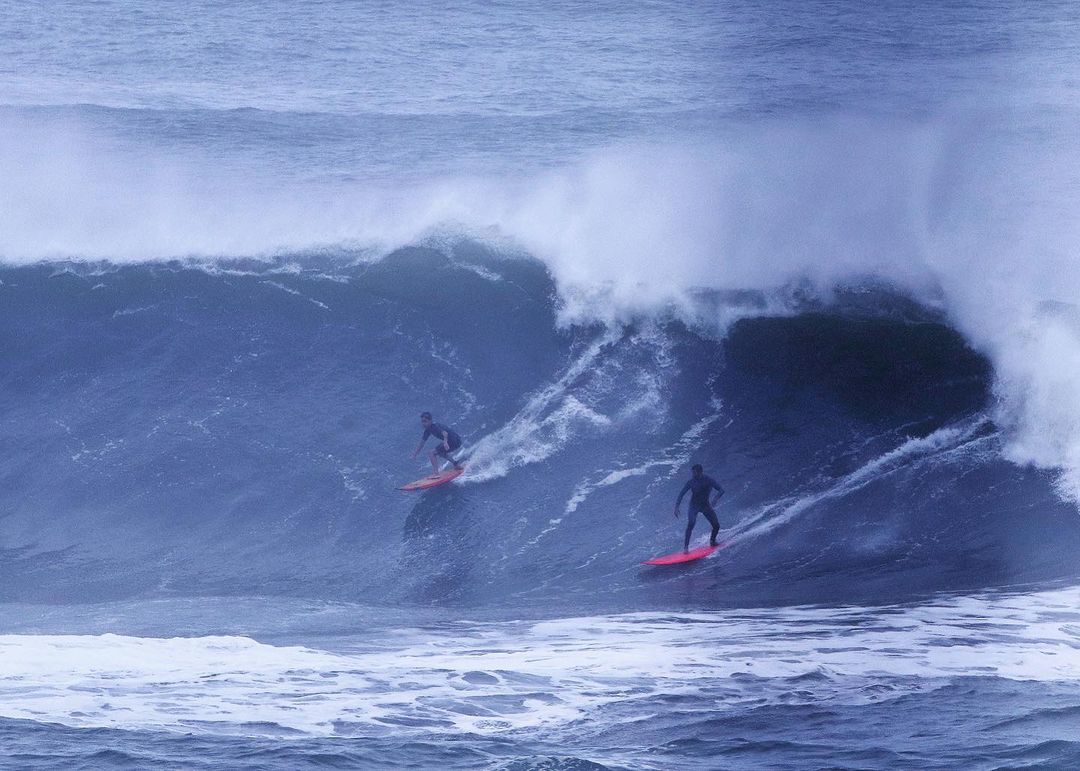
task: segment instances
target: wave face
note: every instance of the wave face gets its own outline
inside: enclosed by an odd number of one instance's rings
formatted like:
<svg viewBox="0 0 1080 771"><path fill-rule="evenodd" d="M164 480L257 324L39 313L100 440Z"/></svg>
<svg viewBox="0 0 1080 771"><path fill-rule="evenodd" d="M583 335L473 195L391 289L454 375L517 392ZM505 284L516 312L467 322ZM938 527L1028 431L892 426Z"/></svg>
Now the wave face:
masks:
<svg viewBox="0 0 1080 771"><path fill-rule="evenodd" d="M685 607L865 599L890 600L950 589L975 589L1074 577L1080 532L1074 509L1056 498L1052 477L1003 460L1001 433L988 414L992 369L937 314L883 289L852 290L788 316L747 316L719 339L669 319L622 326L559 326L556 284L542 263L463 242L400 250L375 263L324 254L277 262L12 267L1 270L4 412L9 450L3 454L3 598L11 602L199 595L287 595L405 605L460 605L514 613L671 607L674 575L641 572L640 560L678 547L682 522L673 521L670 508L691 462L702 461L728 490L721 506L730 556L675 601ZM421 410L430 410L463 433L471 470L460 484L416 496L395 487L424 473L423 462L410 462ZM711 297L719 304L766 313L760 297Z"/></svg>
<svg viewBox="0 0 1080 771"><path fill-rule="evenodd" d="M253 256L274 259L293 252L359 250L382 255L448 230L524 251L545 262L556 282L563 323L622 322L661 315L674 305L687 323L723 328L735 318L694 302L695 289L773 292L796 283L825 296L836 286L874 278L937 308L993 366L994 416L1009 460L1053 471L1060 496L1080 501L1080 337L1077 323L1080 163L1075 4L1051 3L1038 15L992 0L965 7L864 8L857 4L820 0L793 11L750 2L688 8L664 1L629 13L620 4L557 2L498 11L468 2L441 9L327 2L312 16L283 3L231 8L224 16L159 8L144 18L118 3L65 4L46 25L35 9L16 7L0 21L0 37L10 43L11 66L0 78L0 256L7 265L75 259L117 262Z"/></svg>

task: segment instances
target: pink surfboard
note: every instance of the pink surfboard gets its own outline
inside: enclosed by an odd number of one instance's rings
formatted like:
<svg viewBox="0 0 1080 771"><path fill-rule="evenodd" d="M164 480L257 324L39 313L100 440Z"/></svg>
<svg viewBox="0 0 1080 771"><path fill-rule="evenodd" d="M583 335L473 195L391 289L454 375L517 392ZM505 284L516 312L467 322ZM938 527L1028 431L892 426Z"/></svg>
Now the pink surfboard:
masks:
<svg viewBox="0 0 1080 771"><path fill-rule="evenodd" d="M459 469L452 468L446 471L436 474L432 474L407 484L398 489L405 491L413 491L424 490L443 485L452 481L461 475L464 471L464 466Z"/></svg>
<svg viewBox="0 0 1080 771"><path fill-rule="evenodd" d="M710 555L728 544L721 544L717 546L705 546L693 549L688 552L678 552L653 558L645 561L641 564L652 565L674 565L694 561Z"/></svg>

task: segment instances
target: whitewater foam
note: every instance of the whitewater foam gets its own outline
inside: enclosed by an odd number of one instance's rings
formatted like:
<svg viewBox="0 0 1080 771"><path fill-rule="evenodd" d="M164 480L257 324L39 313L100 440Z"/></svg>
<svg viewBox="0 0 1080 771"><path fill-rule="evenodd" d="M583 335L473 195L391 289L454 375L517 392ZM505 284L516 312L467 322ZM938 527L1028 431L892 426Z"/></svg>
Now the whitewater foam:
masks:
<svg viewBox="0 0 1080 771"><path fill-rule="evenodd" d="M554 382L538 390L518 413L502 427L478 440L469 453L470 467L469 482L479 482L503 476L512 468L545 459L562 447L572 435L572 425L577 421L598 429L610 425L610 418L595 411L585 405L572 393L570 387L594 368L605 347L615 342L621 334L616 330L609 330L588 345Z"/></svg>
<svg viewBox="0 0 1080 771"><path fill-rule="evenodd" d="M244 637L147 638L112 635L88 636L0 635L0 716L83 727L144 728L255 735L293 730L312 735L428 732L494 734L517 731L548 732L601 719L604 707L676 694L705 699L715 711L765 703L863 703L892 698L962 676L1074 682L1080 680L1079 589L1030 594L944 598L917 606L768 609L686 614L641 613L528 622L456 622L417 629L373 630L361 648L338 650L264 644Z"/></svg>

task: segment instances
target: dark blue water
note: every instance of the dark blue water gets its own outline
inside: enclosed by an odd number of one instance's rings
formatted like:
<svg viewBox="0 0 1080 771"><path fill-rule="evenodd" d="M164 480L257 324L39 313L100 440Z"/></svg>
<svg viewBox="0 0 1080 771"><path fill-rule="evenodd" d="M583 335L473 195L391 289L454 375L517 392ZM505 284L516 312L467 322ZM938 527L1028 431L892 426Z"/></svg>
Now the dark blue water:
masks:
<svg viewBox="0 0 1080 771"><path fill-rule="evenodd" d="M6 5L0 24L0 394L0 762L11 768L848 768L1067 768L1077 764L1080 437L1077 281L1076 9L1064 4L759 5L478 4L132 5L70 2L43 9ZM671 504L695 461L723 484L721 552L695 565L653 570L640 562L682 544ZM457 483L417 495L396 490L430 468L411 458L424 409L463 434L468 471Z"/></svg>

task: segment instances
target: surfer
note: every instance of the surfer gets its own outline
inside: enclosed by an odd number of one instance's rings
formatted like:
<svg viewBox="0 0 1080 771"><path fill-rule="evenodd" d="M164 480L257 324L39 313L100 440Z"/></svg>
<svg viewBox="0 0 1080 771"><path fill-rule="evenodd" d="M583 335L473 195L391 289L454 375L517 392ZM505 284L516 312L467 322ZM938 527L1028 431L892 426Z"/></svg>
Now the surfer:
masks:
<svg viewBox="0 0 1080 771"><path fill-rule="evenodd" d="M459 435L450 428L434 422L430 412L423 412L420 417L421 425L425 429L420 442L412 456L415 460L429 437L434 436L440 440L429 456L435 473L440 473L440 457L450 461L455 470L463 468L450 454L461 447L462 441Z"/></svg>
<svg viewBox="0 0 1080 771"><path fill-rule="evenodd" d="M691 497L688 509L688 522L685 533L684 546L684 553L689 551L689 543L698 513L703 514L712 526L712 531L710 537L710 546L717 547L716 538L720 528L716 513L713 507L724 493L723 488L714 480L703 473L703 467L699 464L694 464L692 468L692 478L688 480L678 496L674 510L674 515L677 519L680 515L680 503L687 492L691 491ZM711 489L717 491L711 504L709 499Z"/></svg>

